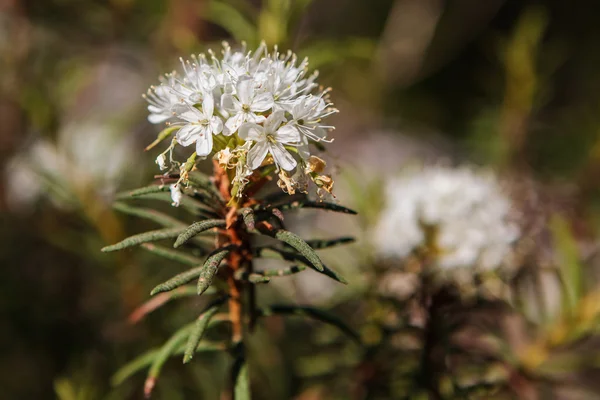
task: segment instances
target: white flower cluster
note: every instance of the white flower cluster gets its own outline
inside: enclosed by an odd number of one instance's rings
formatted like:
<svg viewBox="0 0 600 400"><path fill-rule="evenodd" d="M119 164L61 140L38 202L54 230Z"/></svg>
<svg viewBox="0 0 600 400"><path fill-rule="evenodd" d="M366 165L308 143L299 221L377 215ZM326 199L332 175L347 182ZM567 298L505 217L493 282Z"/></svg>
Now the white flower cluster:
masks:
<svg viewBox="0 0 600 400"><path fill-rule="evenodd" d="M310 156L309 142L328 141L326 133L334 127L322 124L323 119L337 111L328 100L328 89L319 89L316 82L317 72L307 76L307 59L300 62L292 51L281 55L276 48L270 54L263 43L256 51L232 51L228 44L224 42L221 59L217 58L213 52L192 56L191 60L182 60L183 74L173 72L162 77L160 85L150 89L145 97L149 104L149 121L153 123L164 123L177 130L175 136L176 142L186 147L195 144L196 154L201 158L225 150L236 153L236 149L243 149L245 165L235 176L240 180L249 175L264 163L274 163L278 170L291 171L300 166L303 171ZM164 152L157 160L161 168L167 168Z"/></svg>
<svg viewBox="0 0 600 400"><path fill-rule="evenodd" d="M376 248L386 257L404 258L417 249L426 246L435 247L434 251L437 263L442 268L472 267L489 270L504 266L512 254L513 245L520 235L519 227L511 221L511 202L504 195L494 175L477 173L469 168L454 169L436 166L423 169L413 174L408 174L389 182L386 189L386 198L387 204L376 227L374 238Z"/></svg>

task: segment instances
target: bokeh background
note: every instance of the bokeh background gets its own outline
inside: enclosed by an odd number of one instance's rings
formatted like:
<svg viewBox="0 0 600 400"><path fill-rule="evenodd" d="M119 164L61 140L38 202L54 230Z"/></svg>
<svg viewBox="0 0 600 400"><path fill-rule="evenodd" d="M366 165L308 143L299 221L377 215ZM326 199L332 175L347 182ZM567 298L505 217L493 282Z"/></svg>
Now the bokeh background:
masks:
<svg viewBox="0 0 600 400"><path fill-rule="evenodd" d="M155 136L158 128L146 122L145 101L140 97L160 74L176 68L178 57L220 46L220 42L257 44L261 39L310 58L311 67L321 70L320 82L334 88L332 99L340 110L334 121L336 129L328 160L338 176L340 202L362 210L354 222L343 216L333 226L362 238L380 203L378 187L386 177L413 163L446 161L488 166L504 173L528 177L568 195L575 235L593 236L600 221L600 24L600 3L591 1L473 0L220 0L43 0L0 0L0 385L2 398L80 400L142 398L143 375L113 389L109 379L119 366L149 347L162 343L188 316L185 309L199 306L192 301L160 311L136 325L126 319L160 278L172 275L169 265L133 250L116 256L100 253L99 248L148 227L138 221L115 214L109 205L117 191L146 185L157 171L153 155L142 150ZM322 399L318 386L307 385L305 379L328 362L298 345L312 326L298 321L292 328L277 320L255 335L262 385L257 398ZM335 306L360 292L359 264L368 258L360 240L351 250L332 258L329 264L349 274L350 286L341 289L310 274L287 281L264 296ZM214 355L185 368L170 362L155 396L165 399L218 398L227 361ZM319 232L325 237L332 224L308 213L297 220L301 232ZM343 317L352 321L353 310L341 308Z"/></svg>

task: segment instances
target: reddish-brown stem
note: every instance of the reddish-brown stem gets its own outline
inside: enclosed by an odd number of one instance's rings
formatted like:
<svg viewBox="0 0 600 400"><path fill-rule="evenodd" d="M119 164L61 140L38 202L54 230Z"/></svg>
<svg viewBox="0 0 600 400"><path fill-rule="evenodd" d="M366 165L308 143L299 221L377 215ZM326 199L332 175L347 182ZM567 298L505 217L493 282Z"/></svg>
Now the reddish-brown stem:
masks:
<svg viewBox="0 0 600 400"><path fill-rule="evenodd" d="M249 239L246 232L243 228L243 223L237 214L238 208L237 202L232 204L226 211L226 229L219 234L217 241L219 246L233 245L235 249L229 254L227 262L226 277L229 298L228 303L229 315L232 326L232 340L235 344L241 342L243 338L244 310L242 303L243 299L244 287L240 281L235 278L237 270L245 270L249 273L252 268L251 252L249 246ZM231 199L231 183L227 172L215 161L213 165L214 169L213 181L225 200L228 204ZM248 311L250 315L250 323L252 325L255 305L252 286L249 287L249 300Z"/></svg>

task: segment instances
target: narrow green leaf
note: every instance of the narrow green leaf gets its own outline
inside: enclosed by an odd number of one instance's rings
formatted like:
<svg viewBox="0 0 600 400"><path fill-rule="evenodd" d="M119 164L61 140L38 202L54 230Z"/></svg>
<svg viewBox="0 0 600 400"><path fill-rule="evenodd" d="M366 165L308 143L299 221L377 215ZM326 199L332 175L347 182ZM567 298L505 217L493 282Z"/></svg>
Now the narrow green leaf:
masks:
<svg viewBox="0 0 600 400"><path fill-rule="evenodd" d="M290 203L296 201L303 201L307 200L306 194L300 193L296 193L291 195L280 190L278 190L267 195L262 198L260 203L256 204L253 208L255 210L260 209L265 210L275 204Z"/></svg>
<svg viewBox="0 0 600 400"><path fill-rule="evenodd" d="M291 210L303 208L308 208L323 209L331 211L338 212L355 215L357 212L351 209L341 206L337 204L326 202L321 202L306 200L300 200L276 206L282 211Z"/></svg>
<svg viewBox="0 0 600 400"><path fill-rule="evenodd" d="M295 252L282 249L276 246L263 246L259 247L255 247L253 250L253 255L256 257L263 257L263 252L267 250L272 251L283 259L287 261L297 261L302 263L311 268L316 269L308 259L301 254ZM318 271L341 283L346 284L348 283L343 277L333 270L324 265L323 266L323 271Z"/></svg>
<svg viewBox="0 0 600 400"><path fill-rule="evenodd" d="M180 251L175 250L162 246L157 245L153 243L144 243L140 247L152 253L165 258L190 266L200 265L203 261L201 259Z"/></svg>
<svg viewBox="0 0 600 400"><path fill-rule="evenodd" d="M320 272L324 272L324 267L322 262L316 252L302 239L297 235L289 231L281 229L277 229L272 232L268 232L268 235L272 236L281 241L289 245L296 250L301 254L310 262L312 266Z"/></svg>
<svg viewBox="0 0 600 400"><path fill-rule="evenodd" d="M360 344L361 343L360 336L340 319L336 316L320 309L308 306L286 305L272 305L259 310L259 315L263 316L280 315L294 315L308 317L336 326L338 328Z"/></svg>
<svg viewBox="0 0 600 400"><path fill-rule="evenodd" d="M255 216L254 211L250 208L244 208L240 210L243 218L244 224L245 224L248 231L254 231L255 229Z"/></svg>
<svg viewBox="0 0 600 400"><path fill-rule="evenodd" d="M179 298L191 296L197 296L196 287L189 287L183 286L166 293L162 293L153 297L134 310L128 317L128 321L133 324L137 323L147 315L171 301Z"/></svg>
<svg viewBox="0 0 600 400"><path fill-rule="evenodd" d="M150 231L138 234L127 238L113 245L107 246L101 249L102 252L110 252L119 250L149 242L178 237L183 231L183 228L169 228L163 229Z"/></svg>
<svg viewBox="0 0 600 400"><path fill-rule="evenodd" d="M266 277L277 277L290 275L301 272L307 268L303 265L294 265L289 267L278 269L273 269L261 271L258 271L255 273L259 273Z"/></svg>
<svg viewBox="0 0 600 400"><path fill-rule="evenodd" d="M146 367L152 363L158 354L159 349L154 349L146 352L139 356L122 367L115 373L111 379L111 384L114 386L120 385L123 382L128 378L140 370Z"/></svg>
<svg viewBox="0 0 600 400"><path fill-rule="evenodd" d="M199 276L197 287L198 294L200 295L206 291L211 284L214 276L218 269L222 260L228 255L232 248L230 245L226 247L217 249L212 253L208 257L203 266L201 272Z"/></svg>
<svg viewBox="0 0 600 400"><path fill-rule="evenodd" d="M147 398L150 397L152 391L156 383L156 381L165 362L187 338L194 327L193 323L185 326L175 333L158 351L151 364L144 386L144 393Z"/></svg>
<svg viewBox="0 0 600 400"><path fill-rule="evenodd" d="M149 145L145 148L145 151L148 151L153 148L164 140L168 138L174 132L179 129L180 129L180 126L171 126L164 129L158 134L156 139Z"/></svg>
<svg viewBox="0 0 600 400"><path fill-rule="evenodd" d="M189 336L187 344L185 350L183 361L184 364L189 362L192 358L206 330L211 319L217 312L220 304L217 304L210 308L200 315L195 324L194 328Z"/></svg>
<svg viewBox="0 0 600 400"><path fill-rule="evenodd" d="M111 385L116 386L121 384L127 379L142 369L147 367L152 364L158 353L161 348L155 348L144 353L122 367L111 377ZM196 352L203 352L223 350L227 350L227 344L222 342L212 342L204 341L196 347ZM172 355L180 355L184 354L185 348L181 346ZM211 322L215 322L214 318Z"/></svg>
<svg viewBox="0 0 600 400"><path fill-rule="evenodd" d="M270 282L270 277L263 274L259 272L257 273L248 273L247 271L239 270L235 272L235 278L236 280L247 281L254 284L261 283L266 283Z"/></svg>
<svg viewBox="0 0 600 400"><path fill-rule="evenodd" d="M270 277L260 274L254 273L252 273L247 276L247 280L251 283L266 283L270 282Z"/></svg>
<svg viewBox="0 0 600 400"><path fill-rule="evenodd" d="M221 194L210 180L209 178L197 171L193 171L188 174L188 181L192 187L197 188L202 190L206 193L215 201L220 204L224 204L225 202Z"/></svg>
<svg viewBox="0 0 600 400"><path fill-rule="evenodd" d="M571 229L566 219L558 215L553 215L550 222L550 228L560 261L560 277L564 288L563 299L563 309L570 313L575 310L584 292L583 267L580 258L577 243L573 236Z"/></svg>
<svg viewBox="0 0 600 400"><path fill-rule="evenodd" d="M328 248L343 244L352 243L356 240L352 237L340 237L340 238L321 240L310 240L305 242L314 249L317 250Z"/></svg>
<svg viewBox="0 0 600 400"><path fill-rule="evenodd" d="M251 395L247 364L245 361L242 361L235 372L235 376L234 381L235 381L234 394L234 400L251 400Z"/></svg>
<svg viewBox="0 0 600 400"><path fill-rule="evenodd" d="M186 195L181 198L180 208L194 215L201 216L205 216L210 218L218 216L215 212L209 209L203 204L199 201L192 198L192 197ZM155 192L153 193L147 193L138 195L135 197L141 199L154 200L165 202L171 205L172 201L170 193L159 193Z"/></svg>
<svg viewBox="0 0 600 400"><path fill-rule="evenodd" d="M226 221L221 219L209 219L196 222L191 225L182 232L178 237L173 246L176 248L180 246L188 241L196 235L203 232L213 228L220 227L225 227Z"/></svg>
<svg viewBox="0 0 600 400"><path fill-rule="evenodd" d="M130 206L124 203L120 202L116 202L112 205L114 209L125 214L139 217L145 219L149 220L163 226L170 227L183 227L186 225L184 223L166 214L160 212L153 209Z"/></svg>
<svg viewBox="0 0 600 400"><path fill-rule="evenodd" d="M169 185L153 185L145 187L136 189L128 191L122 192L116 195L116 198L120 200L126 199L133 198L149 194L165 192L169 192L170 190Z"/></svg>
<svg viewBox="0 0 600 400"><path fill-rule="evenodd" d="M150 295L152 296L159 293L166 292L170 291L178 287L190 282L200 276L204 266L200 266L189 270L179 274L164 282L158 285L151 291Z"/></svg>

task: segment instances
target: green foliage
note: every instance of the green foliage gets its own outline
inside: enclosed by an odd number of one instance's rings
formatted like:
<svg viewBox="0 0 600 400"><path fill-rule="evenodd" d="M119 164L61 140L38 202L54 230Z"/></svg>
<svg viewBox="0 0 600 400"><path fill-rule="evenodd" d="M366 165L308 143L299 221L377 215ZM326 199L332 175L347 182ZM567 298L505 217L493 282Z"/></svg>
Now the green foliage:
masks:
<svg viewBox="0 0 600 400"><path fill-rule="evenodd" d="M201 272L198 279L197 290L199 296L206 291L211 284L214 276L216 273L223 259L228 255L231 250L232 249L229 247L217 249L210 254L204 264Z"/></svg>
<svg viewBox="0 0 600 400"><path fill-rule="evenodd" d="M237 400L251 400L250 384L247 365L244 361L236 370L236 373L234 377L235 386L234 391L234 398Z"/></svg>
<svg viewBox="0 0 600 400"><path fill-rule="evenodd" d="M199 267L194 268L179 274L153 288L150 294L152 296L159 293L166 292L170 291L185 284L190 282L200 276L204 269L204 265Z"/></svg>
<svg viewBox="0 0 600 400"><path fill-rule="evenodd" d="M263 308L259 311L260 315L265 317L273 315L293 315L307 317L315 319L332 325L338 328L359 344L361 344L360 336L352 329L336 316L317 308L307 306L287 305L273 305Z"/></svg>
<svg viewBox="0 0 600 400"><path fill-rule="evenodd" d="M316 250L319 250L328 248L343 244L353 243L356 240L352 237L340 237L340 238L320 240L309 240L305 242L312 248Z"/></svg>
<svg viewBox="0 0 600 400"><path fill-rule="evenodd" d="M254 253L256 257L262 257L263 252L268 250L274 253L279 256L283 259L287 261L297 261L303 263L303 264L320 272L341 283L347 284L347 281L343 277L333 270L322 264L322 271L317 270L311 262L305 257L300 253L280 248L276 246L262 246L254 249Z"/></svg>
<svg viewBox="0 0 600 400"><path fill-rule="evenodd" d="M555 244L560 258L560 276L564 291L562 297L562 306L564 311L569 314L573 313L582 297L584 292L584 280L583 268L575 239L572 234L567 221L558 215L554 215L551 221L550 226Z"/></svg>
<svg viewBox="0 0 600 400"><path fill-rule="evenodd" d="M230 288L220 281L212 283L217 278L220 266L227 262L227 267L221 275L232 274L227 281L228 286L234 279L236 288L250 288L252 294L255 285L269 283L272 277L286 276L302 272L307 266L336 280L345 283L344 279L324 265L314 249L323 249L352 242L351 238L343 237L326 240L305 241L295 234L280 227L283 222L283 210L290 211L306 208L314 208L350 214L355 211L331 203L310 201L304 196L279 197L275 206L264 201L252 206L233 209L227 207L219 192L210 179L192 169L195 157L181 169L189 172L181 207L193 214L196 221L189 225L154 209L129 205L123 201L130 199L170 201L170 196L163 186L154 185L121 194L114 208L123 213L151 221L168 228L133 235L114 245L105 247L103 251L115 251L138 245L154 255L192 267L155 286L150 294L155 297L137 309L129 319L136 322L151 312L174 299L190 295L191 288L185 285L197 278L196 294L209 293L218 295L192 324L186 325L178 331L160 348L144 354L120 370L113 378L113 383L118 384L138 370L150 366L145 385L146 396L152 391L162 368L167 359L176 354L184 354L183 362L188 364L197 350L213 348L202 345L202 340L209 326L214 322L220 305L227 299ZM335 326L358 341L358 336L348 327L329 313L309 307L275 306L261 310L256 309L256 304L252 302L244 307L250 307L249 319L268 314L295 315L307 316ZM267 248L285 260L298 262L305 265L295 265L273 270L257 271L243 267L233 273L230 264L235 257L246 257L247 262L252 262L252 255L260 256ZM235 353L234 374L234 392L238 398L251 398L243 342L235 342L235 348L228 348ZM279 240L283 245L262 247L256 246L249 240L256 232ZM183 244L195 254L151 243L162 239L175 239L173 247L180 248ZM199 236L209 232L211 236L216 235L217 243L226 243L209 252L208 243ZM237 244L227 241L232 237L244 238L244 242ZM197 254L207 254L203 259Z"/></svg>
<svg viewBox="0 0 600 400"><path fill-rule="evenodd" d="M289 245L296 250L309 261L312 266L319 272L323 272L325 267L315 251L303 240L297 235L291 232L282 229L278 229L273 232L269 231L268 235L273 237Z"/></svg>
<svg viewBox="0 0 600 400"><path fill-rule="evenodd" d="M148 194L166 192L170 190L168 185L153 185L128 191L117 194L116 198L122 200L130 199L131 198L140 197Z"/></svg>
<svg viewBox="0 0 600 400"><path fill-rule="evenodd" d="M188 341L186 345L185 350L183 361L184 364L189 362L192 358L196 351L196 349L208 327L209 323L211 319L217 312L222 301L220 301L212 305L198 317L193 329L188 338Z"/></svg>
<svg viewBox="0 0 600 400"><path fill-rule="evenodd" d="M201 259L180 251L174 250L173 249L151 243L146 243L141 245L141 249L142 248L152 253L167 259L174 261L176 261L189 266L193 266L198 265L202 263Z"/></svg>
<svg viewBox="0 0 600 400"><path fill-rule="evenodd" d="M321 209L354 215L358 213L355 211L350 209L333 203L312 201L306 199L304 200L293 201L285 204L277 205L277 208L283 211L298 209L303 208L312 208ZM260 205L255 207L255 209L259 209L262 207Z"/></svg>
<svg viewBox="0 0 600 400"><path fill-rule="evenodd" d="M164 364L170 356L172 356L176 350L183 343L193 330L196 324L188 324L177 331L158 351L151 363L144 388L145 394L148 398L153 389L157 379Z"/></svg>
<svg viewBox="0 0 600 400"><path fill-rule="evenodd" d="M271 277L286 276L301 272L306 268L305 266L301 265L297 266L296 265L292 266L280 269L275 269L258 272L259 273L267 277Z"/></svg>
<svg viewBox="0 0 600 400"><path fill-rule="evenodd" d="M125 239L113 245L107 246L101 249L102 252L111 252L124 249L130 247L139 245L145 243L167 239L178 237L185 229L180 228L169 228L163 229L155 230L135 235Z"/></svg>
<svg viewBox="0 0 600 400"><path fill-rule="evenodd" d="M173 246L175 248L179 247L188 241L195 236L210 229L225 226L225 220L215 219L209 219L207 220L199 221L191 225L182 233L178 236Z"/></svg>
<svg viewBox="0 0 600 400"><path fill-rule="evenodd" d="M128 215L136 216L140 218L149 220L163 226L168 227L181 227L186 225L178 220L170 216L152 209L148 208L133 207L121 202L116 202L112 205L114 209Z"/></svg>
<svg viewBox="0 0 600 400"><path fill-rule="evenodd" d="M211 182L209 178L203 174L197 171L191 171L188 175L188 181L193 185L194 189L202 191L208 195L211 199L211 203L214 207L215 204L222 206L226 203L225 202L220 192L215 187Z"/></svg>

